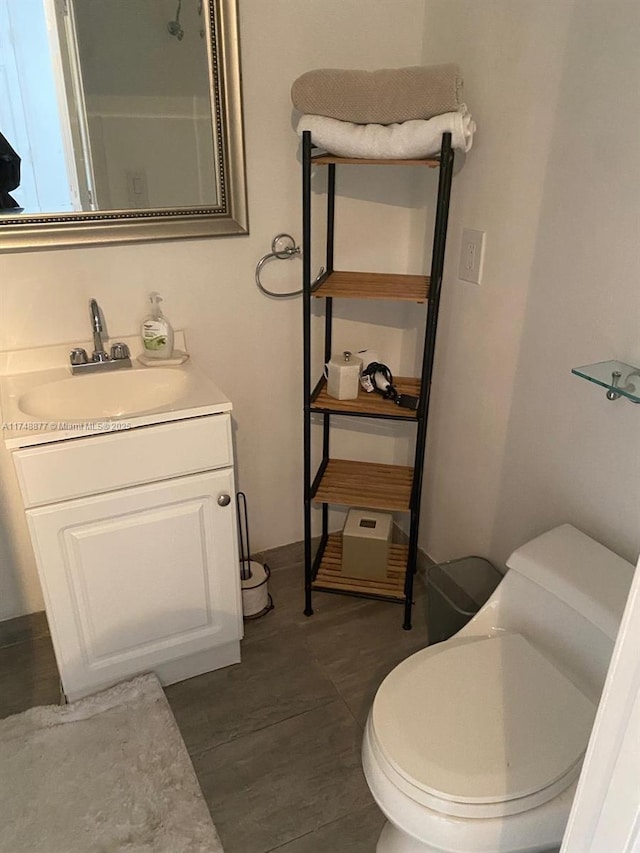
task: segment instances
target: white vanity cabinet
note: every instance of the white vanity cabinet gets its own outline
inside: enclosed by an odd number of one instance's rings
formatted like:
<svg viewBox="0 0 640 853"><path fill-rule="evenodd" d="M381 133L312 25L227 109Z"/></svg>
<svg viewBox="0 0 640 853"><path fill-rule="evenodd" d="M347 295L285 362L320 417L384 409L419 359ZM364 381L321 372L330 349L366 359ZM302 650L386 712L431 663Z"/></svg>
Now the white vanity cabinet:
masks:
<svg viewBox="0 0 640 853"><path fill-rule="evenodd" d="M217 414L119 432L29 447L12 453L23 497L64 692L70 701L138 673L154 670L165 685L240 661L242 622L230 414Z"/></svg>

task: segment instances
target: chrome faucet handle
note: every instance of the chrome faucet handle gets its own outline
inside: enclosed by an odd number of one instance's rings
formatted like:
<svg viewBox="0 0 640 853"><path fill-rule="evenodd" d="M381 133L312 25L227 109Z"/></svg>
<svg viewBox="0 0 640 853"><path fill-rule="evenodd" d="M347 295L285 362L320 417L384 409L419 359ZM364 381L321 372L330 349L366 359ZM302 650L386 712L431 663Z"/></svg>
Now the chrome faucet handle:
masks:
<svg viewBox="0 0 640 853"><path fill-rule="evenodd" d="M86 350L83 348L79 347L71 350L70 355L70 361L71 365L79 365L88 363L88 356Z"/></svg>
<svg viewBox="0 0 640 853"><path fill-rule="evenodd" d="M132 367L129 348L124 342L115 342L110 349L110 354L105 351L100 332L94 329L94 337L95 349L90 359L84 348L78 347L70 351L71 374L85 374L109 370Z"/></svg>
<svg viewBox="0 0 640 853"><path fill-rule="evenodd" d="M130 353L128 345L122 342L115 342L111 347L110 356L112 360L119 360L126 359L130 358Z"/></svg>

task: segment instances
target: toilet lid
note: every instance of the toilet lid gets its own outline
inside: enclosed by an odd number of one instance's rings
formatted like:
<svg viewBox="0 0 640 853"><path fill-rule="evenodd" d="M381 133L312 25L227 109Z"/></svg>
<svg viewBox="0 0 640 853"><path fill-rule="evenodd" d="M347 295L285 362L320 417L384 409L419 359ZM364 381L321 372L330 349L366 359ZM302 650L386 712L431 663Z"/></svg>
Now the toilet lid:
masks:
<svg viewBox="0 0 640 853"><path fill-rule="evenodd" d="M507 633L491 637L451 640L426 649L405 660L385 680L376 695L369 724L378 749L406 791L417 800L446 813L481 816L514 813L532 806L526 799L536 794L535 806L553 797L577 777L595 715L596 706L520 634Z"/></svg>

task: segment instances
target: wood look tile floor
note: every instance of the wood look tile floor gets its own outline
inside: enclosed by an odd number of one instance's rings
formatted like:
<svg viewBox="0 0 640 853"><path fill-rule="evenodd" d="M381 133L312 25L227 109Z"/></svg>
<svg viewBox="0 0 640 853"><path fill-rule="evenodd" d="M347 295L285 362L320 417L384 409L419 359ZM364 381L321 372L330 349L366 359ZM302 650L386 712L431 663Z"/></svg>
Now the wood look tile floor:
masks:
<svg viewBox="0 0 640 853"><path fill-rule="evenodd" d="M401 660L427 644L425 588L422 573L417 574L413 631L402 631L402 607L396 604L315 592L313 617L303 616L302 548L298 543L262 555L273 571L269 586L276 608L261 619L246 622L241 664L169 686L165 691L193 762L203 792L227 853L373 853L384 819L370 795L361 768L360 746L368 709L382 678ZM0 718L36 705L57 703L59 696L59 681L44 613L0 623Z"/></svg>

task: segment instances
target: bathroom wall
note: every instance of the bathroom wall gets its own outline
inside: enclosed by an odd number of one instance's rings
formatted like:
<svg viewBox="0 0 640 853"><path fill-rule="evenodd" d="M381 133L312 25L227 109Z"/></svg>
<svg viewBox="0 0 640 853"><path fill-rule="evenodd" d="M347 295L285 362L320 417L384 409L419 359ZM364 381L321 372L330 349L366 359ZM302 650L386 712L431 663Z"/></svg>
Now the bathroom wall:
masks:
<svg viewBox="0 0 640 853"><path fill-rule="evenodd" d="M212 152L212 125L210 104L208 96L168 97L164 98L136 96L123 97L93 96L86 99L95 191L99 210L109 209L190 206L216 206L218 197ZM174 169L177 151L181 167Z"/></svg>
<svg viewBox="0 0 640 853"><path fill-rule="evenodd" d="M637 44L640 33L640 9L634 0L564 0L536 3L507 0L427 0L423 62L457 59L464 70L466 96L479 125L476 143L454 185L447 269L438 344L421 539L423 546L437 560L476 552L502 563L515 546L556 523L569 521L635 563L640 545L640 454L638 450L639 408L625 401L607 402L604 391L570 374L571 367L613 358L640 365L640 305L638 236L640 221L639 118L629 104L637 101L640 67ZM456 279L461 232L465 226L487 231L484 277L480 287Z"/></svg>
<svg viewBox="0 0 640 853"><path fill-rule="evenodd" d="M87 303L91 295L99 299L112 335L135 334L146 309L145 298L151 289L162 291L166 312L176 327L185 329L193 360L217 381L233 401L239 484L248 497L253 548L265 548L299 540L302 534L302 496L301 299L273 301L258 293L254 281L255 264L280 230L301 238L301 196L297 138L293 126L289 93L291 82L307 69L326 66L372 68L420 63L423 0L321 0L272 0L268 3L239 0L250 222L250 236L130 246L0 254L0 351L89 338ZM354 223L348 234L340 233L335 259L344 265L356 263L362 268L419 271L420 258L412 258L408 246L416 192L408 170L372 181L370 172L354 169L342 186L344 196L337 212L340 221ZM4 506L0 522L0 619L43 607L22 516ZM298 259L268 264L263 277L266 285L278 291L300 287L301 263ZM381 339L391 358L400 358L403 346L404 307L389 311ZM366 322L357 340L369 341ZM351 336L345 332L337 343L350 342ZM345 443L356 441L345 428Z"/></svg>

